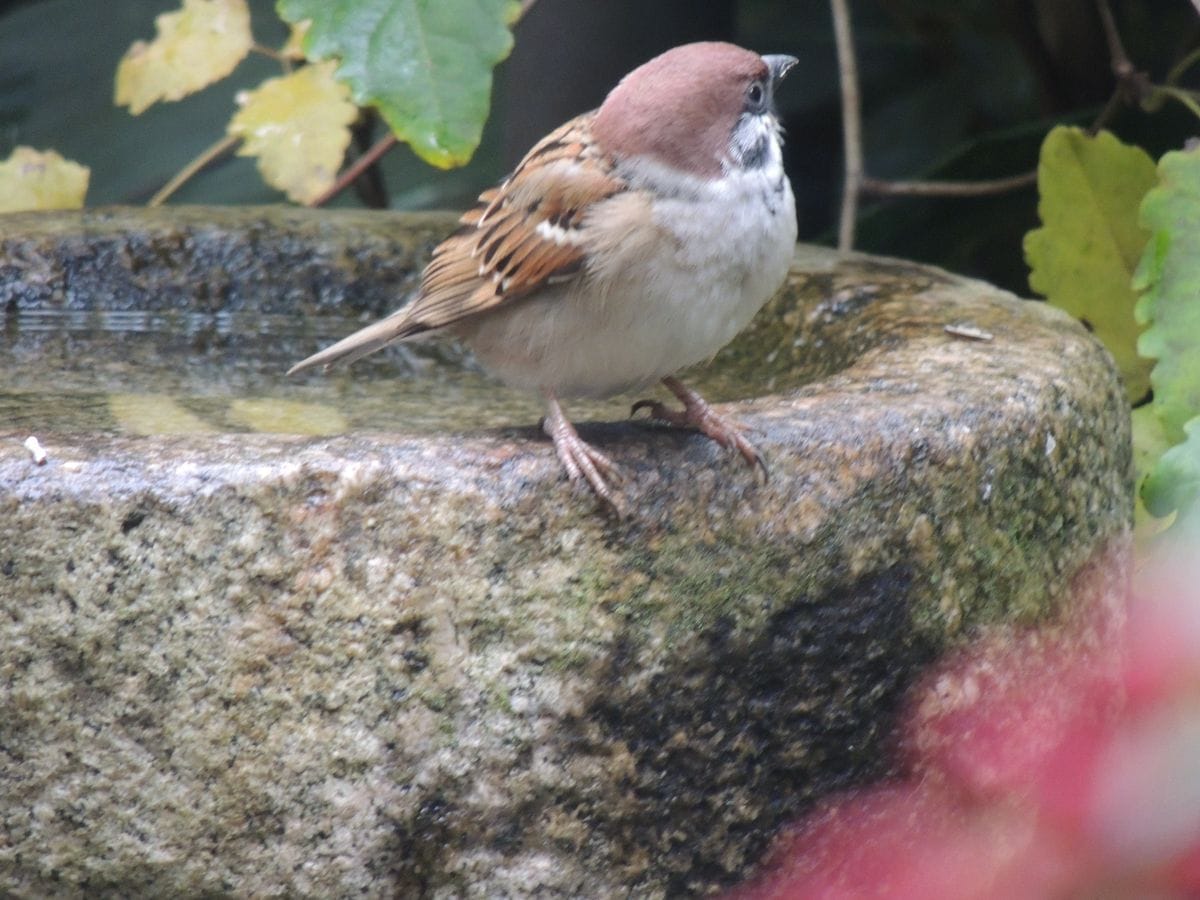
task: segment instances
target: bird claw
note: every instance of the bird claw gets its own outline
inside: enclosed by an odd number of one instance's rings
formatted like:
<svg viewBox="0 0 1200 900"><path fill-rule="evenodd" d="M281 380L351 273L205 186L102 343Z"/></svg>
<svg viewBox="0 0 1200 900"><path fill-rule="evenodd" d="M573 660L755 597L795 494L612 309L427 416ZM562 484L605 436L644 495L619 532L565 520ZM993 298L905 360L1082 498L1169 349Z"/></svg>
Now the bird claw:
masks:
<svg viewBox="0 0 1200 900"><path fill-rule="evenodd" d="M645 409L649 411L648 419L685 427L689 424L686 420L684 412L671 409L658 401L650 399L642 399L637 401L631 406L630 417L634 417L640 410Z"/></svg>
<svg viewBox="0 0 1200 900"><path fill-rule="evenodd" d="M611 458L582 440L575 429L562 413L554 401L549 416L543 420L543 429L553 440L557 456L566 470L569 478L573 483L586 482L595 494L611 508L619 517L624 517L628 511L624 498L609 482L621 483L625 481L625 475Z"/></svg>
<svg viewBox="0 0 1200 900"><path fill-rule="evenodd" d="M622 496L614 488L611 483L624 481L623 473L609 457L577 438L573 441L556 443L556 452L567 471L569 479L575 483L586 481L594 493L622 517L627 511Z"/></svg>
<svg viewBox="0 0 1200 900"><path fill-rule="evenodd" d="M697 393L673 378L666 378L663 383L684 403L684 408L680 410L670 408L658 401L647 399L640 400L633 404L630 416L642 409L648 409L650 419L661 421L678 427L694 428L726 449L738 452L751 468L760 471L765 483L770 475L765 459L761 453L745 435L748 428L742 423L718 413Z"/></svg>

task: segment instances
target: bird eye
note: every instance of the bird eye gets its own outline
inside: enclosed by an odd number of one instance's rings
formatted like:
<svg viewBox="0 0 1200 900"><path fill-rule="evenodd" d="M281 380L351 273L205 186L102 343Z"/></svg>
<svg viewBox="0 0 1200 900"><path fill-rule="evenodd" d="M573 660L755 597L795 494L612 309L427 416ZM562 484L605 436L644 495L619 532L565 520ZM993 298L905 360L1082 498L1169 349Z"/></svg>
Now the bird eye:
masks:
<svg viewBox="0 0 1200 900"><path fill-rule="evenodd" d="M747 91L747 100L752 107L760 107L765 97L765 88L761 81L754 81L749 87Z"/></svg>

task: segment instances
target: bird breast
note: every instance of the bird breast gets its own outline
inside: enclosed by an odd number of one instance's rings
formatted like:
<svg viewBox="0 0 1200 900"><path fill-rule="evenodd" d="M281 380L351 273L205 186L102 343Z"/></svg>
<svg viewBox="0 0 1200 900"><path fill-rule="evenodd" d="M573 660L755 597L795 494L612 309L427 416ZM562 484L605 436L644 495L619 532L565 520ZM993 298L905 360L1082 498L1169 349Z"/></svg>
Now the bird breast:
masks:
<svg viewBox="0 0 1200 900"><path fill-rule="evenodd" d="M730 171L719 180L706 180L667 171L659 164L641 160L622 173L634 187L597 204L583 222L589 258L584 271L570 280L545 287L534 295L462 323L454 331L470 345L482 365L506 383L525 389L554 391L560 396L602 397L645 386L688 365L705 360L731 340L781 285L793 255L796 237L794 200L776 151L773 165Z"/></svg>

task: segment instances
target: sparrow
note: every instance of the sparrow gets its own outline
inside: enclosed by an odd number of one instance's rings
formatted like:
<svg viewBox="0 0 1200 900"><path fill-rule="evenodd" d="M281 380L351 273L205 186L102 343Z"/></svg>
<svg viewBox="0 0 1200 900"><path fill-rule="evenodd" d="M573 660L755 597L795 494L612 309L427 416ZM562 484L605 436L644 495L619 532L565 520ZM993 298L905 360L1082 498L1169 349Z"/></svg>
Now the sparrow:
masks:
<svg viewBox="0 0 1200 900"><path fill-rule="evenodd" d="M696 429L767 473L764 461L739 424L718 413L672 373L711 357L745 326L782 284L794 253L797 231L793 194L782 164L782 131L772 103L777 85L797 60L789 55L761 55L727 43L703 42L675 47L633 70L614 87L599 108L572 119L539 141L500 184L484 192L432 255L416 297L406 306L291 367L288 373L355 360L395 342L432 334L448 334L466 343L485 370L512 386L542 393L547 413L542 424L572 482L584 481L619 514L626 504L614 485L624 477L611 457L582 440L561 406L560 398L609 396L661 382L681 401L682 410L647 399L634 404L658 421Z"/></svg>

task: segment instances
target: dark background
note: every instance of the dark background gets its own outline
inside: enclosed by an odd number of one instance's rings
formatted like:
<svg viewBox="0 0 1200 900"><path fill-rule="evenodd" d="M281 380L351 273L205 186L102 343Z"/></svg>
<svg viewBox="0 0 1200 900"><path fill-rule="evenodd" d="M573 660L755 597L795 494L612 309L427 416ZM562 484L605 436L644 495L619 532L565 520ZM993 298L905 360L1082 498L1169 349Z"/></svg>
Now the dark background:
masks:
<svg viewBox="0 0 1200 900"><path fill-rule="evenodd" d="M865 152L869 174L889 178L992 178L1030 171L1045 132L1056 122L1091 123L1114 90L1108 50L1093 0L852 0L863 99ZM728 39L762 52L787 52L801 59L778 98L788 134L787 165L796 192L802 240L832 243L840 194L841 128L831 21L827 0L540 0L517 28L515 53L498 71L493 113L477 158L465 169L447 173L432 170L402 147L384 159L382 192L366 199L399 208L461 207L502 174L536 139L563 120L598 104L620 75L669 46L697 39ZM141 203L197 154L221 137L234 108L233 94L279 72L276 62L252 54L228 80L175 104L158 104L136 119L111 103L117 62L132 40L153 38L155 15L178 7L177 0L11 0L0 3L0 159L19 143L57 151L93 169L88 204ZM1028 189L998 198L867 202L859 228L859 248L936 263L1028 294L1020 238L1036 223L1036 191ZM1111 0L1123 38L1133 62L1157 80L1200 39L1199 18L1189 0ZM260 181L251 160L228 157L185 186L172 203L262 203L283 199ZM1151 116L1126 106L1108 126L1125 140L1140 143L1156 156L1200 130L1189 113L1172 105ZM250 0L256 40L276 47L286 36L269 0ZM364 198L349 191L335 205L359 204ZM364 147L383 132L361 134Z"/></svg>

